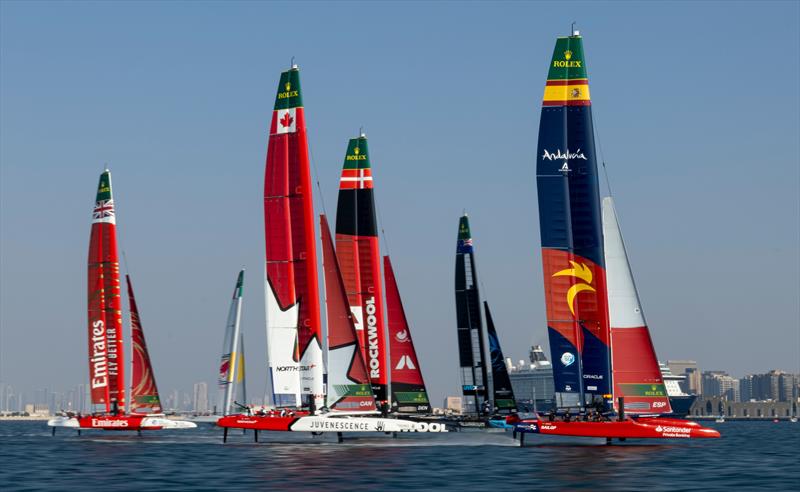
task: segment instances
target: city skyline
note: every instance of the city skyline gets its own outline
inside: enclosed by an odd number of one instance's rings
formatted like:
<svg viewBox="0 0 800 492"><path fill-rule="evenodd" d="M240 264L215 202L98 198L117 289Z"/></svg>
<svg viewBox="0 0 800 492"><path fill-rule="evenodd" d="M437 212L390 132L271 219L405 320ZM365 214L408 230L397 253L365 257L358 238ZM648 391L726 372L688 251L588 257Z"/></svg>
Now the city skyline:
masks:
<svg viewBox="0 0 800 492"><path fill-rule="evenodd" d="M298 37L292 26L272 21L294 15L292 4L246 2L225 10L209 2L187 9L180 3L112 4L0 2L0 379L25 387L69 387L86 379L86 251L95 184L105 162L112 169L121 249L126 252L157 381L164 388L184 388L196 381L215 381L232 282L242 265L247 269L241 326L248 344L248 375L254 395L267 389L263 279L263 180L267 125L278 76L294 56L301 69L315 182L315 212L332 211L347 140L362 127L370 139L383 252L390 253L431 401L439 401L458 387L453 269L458 217L469 212L483 296L489 300L503 349L516 360L513 348L547 343L534 170L540 104L555 36L566 35L573 20L584 37L599 149L608 171L631 263L656 350L662 360L677 357L703 361L704 366L746 375L773 366L800 373L799 243L800 70L784 61L800 59L796 3L732 4L721 10L716 3L634 5L610 4L510 3L498 10L484 4L426 5L424 11L395 4L358 4L359 29L342 29L353 21L349 9L321 4L304 18L304 36ZM782 67L777 97L766 86L762 67ZM406 25L432 34L417 37Z"/></svg>

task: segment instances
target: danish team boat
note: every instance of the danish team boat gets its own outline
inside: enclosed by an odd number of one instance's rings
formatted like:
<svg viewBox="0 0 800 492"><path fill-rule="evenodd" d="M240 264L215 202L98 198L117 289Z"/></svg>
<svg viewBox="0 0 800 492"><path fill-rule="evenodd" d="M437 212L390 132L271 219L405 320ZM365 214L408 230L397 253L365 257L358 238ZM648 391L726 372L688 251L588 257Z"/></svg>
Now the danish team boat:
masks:
<svg viewBox="0 0 800 492"><path fill-rule="evenodd" d="M231 428L278 431L337 432L340 436L344 432L419 432L443 430L443 426L379 416L372 384L380 384L380 378L370 378L356 328L356 312L348 302L348 294L326 218L321 216L321 227L328 330L328 355L327 394L325 388L322 334L318 285L316 244L305 119L298 68L294 66L281 75L272 118L266 163L264 199L266 248L266 278L267 336L270 374L274 411L224 416L216 422L227 431ZM374 316L374 305L364 311Z"/></svg>
<svg viewBox="0 0 800 492"><path fill-rule="evenodd" d="M381 281L381 266L374 194L374 183L367 138L363 133L349 141L341 174L336 217L336 255L340 265L348 302L352 311L356 332L362 355L367 366L369 378L380 409L396 415L430 414L431 407L389 255L383 257L383 285ZM382 286L386 301L385 311L382 302ZM388 338L384 331L388 327Z"/></svg>
<svg viewBox="0 0 800 492"><path fill-rule="evenodd" d="M555 397L559 412L546 419L520 419L514 415L508 419L523 442L525 433L610 438L705 438L720 437L717 431L686 420L657 417L672 410L639 300L611 198L600 200L589 89L582 39L576 31L572 36L558 38L550 66L540 121L537 176L543 267L549 338L554 369Z"/></svg>
<svg viewBox="0 0 800 492"><path fill-rule="evenodd" d="M152 366L148 352L130 277L126 275L127 290L130 310L132 353L132 372L130 413L126 413L123 330L120 273L116 237L116 222L110 172L106 169L100 177L93 217L90 241L88 265L88 336L91 403L102 408L99 412L84 416L80 415L61 416L49 420L47 424L53 428L53 435L58 427L81 429L125 430L149 430L195 428L195 423L168 419L163 415Z"/></svg>

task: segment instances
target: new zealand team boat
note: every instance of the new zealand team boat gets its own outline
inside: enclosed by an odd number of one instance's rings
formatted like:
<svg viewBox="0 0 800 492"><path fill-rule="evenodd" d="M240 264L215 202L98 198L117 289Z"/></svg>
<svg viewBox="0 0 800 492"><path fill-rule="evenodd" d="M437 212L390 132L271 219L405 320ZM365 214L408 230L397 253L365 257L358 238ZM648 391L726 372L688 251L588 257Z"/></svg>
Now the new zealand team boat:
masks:
<svg viewBox="0 0 800 492"><path fill-rule="evenodd" d="M93 214L88 261L88 337L91 404L100 407L99 411L89 415L71 414L50 419L47 424L53 428L53 435L58 427L81 429L126 430L151 430L195 428L195 423L169 419L163 414L152 366L148 352L130 277L126 274L126 279L130 313L132 361L131 400L127 414L125 391L123 327L119 259L117 250L115 209L112 195L110 171L105 170L100 177Z"/></svg>
<svg viewBox="0 0 800 492"><path fill-rule="evenodd" d="M459 220L455 270L455 294L457 321L457 336L464 411L464 417L457 422L460 427L506 427L506 416L517 412L517 406L507 369L487 300L481 303L477 270L475 262L473 240L467 215L463 215Z"/></svg>
<svg viewBox="0 0 800 492"><path fill-rule="evenodd" d="M717 431L683 419L658 417L672 410L633 279L611 197L600 200L589 89L582 39L577 31L572 36L558 38L549 70L540 121L537 169L537 183L548 330L553 366L557 412L530 419L508 417L523 444L525 433L606 438L719 438Z"/></svg>
<svg viewBox="0 0 800 492"><path fill-rule="evenodd" d="M353 308L347 298L358 298L345 288L345 280L325 216L321 216L321 232L328 330L328 360L327 385L323 363L323 343L318 286L316 242L306 128L298 68L294 66L281 74L272 117L266 163L264 198L266 249L266 281L267 341L273 406L271 410L221 417L216 424L224 429L235 428L275 431L336 432L341 437L342 432L425 432L439 429L439 425L379 416L374 390L386 403L385 364L379 359L382 353L380 342L375 342L365 351L360 340L363 336L363 322L375 327L372 339L383 337L383 325L378 325L376 314L380 303L379 270L366 272L364 283L371 281L368 293L375 297L360 299L364 302ZM377 259L377 248L369 240L362 242L368 257ZM351 279L360 275L350 263L347 267ZM374 357L368 363L365 355Z"/></svg>

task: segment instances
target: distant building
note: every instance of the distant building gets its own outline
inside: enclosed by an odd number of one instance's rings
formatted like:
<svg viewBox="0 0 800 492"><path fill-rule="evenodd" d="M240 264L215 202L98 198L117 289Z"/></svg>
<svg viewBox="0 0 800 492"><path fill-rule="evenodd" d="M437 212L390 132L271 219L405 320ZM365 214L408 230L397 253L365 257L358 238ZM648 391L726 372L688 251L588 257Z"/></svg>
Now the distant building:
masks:
<svg viewBox="0 0 800 492"><path fill-rule="evenodd" d="M726 371L705 371L702 376L702 380L703 396L708 397L722 397L729 401L736 402L740 401L740 389L739 380L730 376Z"/></svg>
<svg viewBox="0 0 800 492"><path fill-rule="evenodd" d="M444 403L444 408L446 412L458 414L462 414L462 398L458 396L446 396Z"/></svg>
<svg viewBox="0 0 800 492"><path fill-rule="evenodd" d="M207 383L205 382L194 383L193 392L193 411L197 414L205 414L209 412L208 401L208 396Z"/></svg>
<svg viewBox="0 0 800 492"><path fill-rule="evenodd" d="M692 394L702 394L702 377L696 361L692 360L668 360L667 365L673 375L680 376L686 376L686 378L681 384L681 388L685 393Z"/></svg>
<svg viewBox="0 0 800 492"><path fill-rule="evenodd" d="M39 404L25 404L25 412L31 416L44 417L50 416L50 410L47 405Z"/></svg>

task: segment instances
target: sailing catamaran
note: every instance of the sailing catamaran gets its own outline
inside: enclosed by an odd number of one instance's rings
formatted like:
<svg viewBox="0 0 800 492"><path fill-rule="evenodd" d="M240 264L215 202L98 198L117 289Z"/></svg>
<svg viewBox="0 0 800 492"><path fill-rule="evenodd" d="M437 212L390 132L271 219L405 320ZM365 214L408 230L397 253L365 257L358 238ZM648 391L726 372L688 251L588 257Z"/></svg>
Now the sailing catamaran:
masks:
<svg viewBox="0 0 800 492"><path fill-rule="evenodd" d="M93 216L88 261L88 331L91 404L101 406L101 411L87 416L77 415L60 416L47 421L54 434L57 427L84 429L127 430L149 430L189 428L196 427L195 423L168 419L163 415L154 375L147 348L130 277L126 275L129 302L132 346L132 372L130 413L126 413L123 329L119 263L116 238L116 221L110 173L106 168L100 177Z"/></svg>
<svg viewBox="0 0 800 492"><path fill-rule="evenodd" d="M380 410L385 413L391 408L393 413L406 414L424 414L432 412L391 263L388 255L383 258L386 307L384 312L382 300L381 267L372 170L367 138L362 132L358 137L349 140L340 180L336 220L336 255L340 264L348 301L351 307L362 355L368 367L370 379ZM391 395L387 390L391 381ZM389 337L384 332L388 325ZM387 355L390 359L387 371Z"/></svg>
<svg viewBox="0 0 800 492"><path fill-rule="evenodd" d="M554 368L555 398L560 413L544 420L540 418L521 420L514 416L508 419L524 443L524 433L613 438L658 438L719 437L719 432L685 420L657 416L670 411L669 401L633 280L612 200L606 198L601 209L588 81L581 35L576 31L571 36L558 38L549 70L540 122L537 174L541 243L549 339ZM606 416L615 409L619 418L613 421ZM572 420L570 413L582 416L582 421Z"/></svg>
<svg viewBox="0 0 800 492"><path fill-rule="evenodd" d="M481 315L481 305L471 232L467 215L460 217L456 252L455 289L459 353L462 387L465 404L465 413L468 418L483 420L495 416L512 414L517 411L517 406L504 358L500 346L499 340L487 302L483 301L483 312L486 322L486 330ZM489 351L489 358L487 359L486 343L488 339Z"/></svg>
<svg viewBox="0 0 800 492"><path fill-rule="evenodd" d="M227 321L219 370L220 405L219 410L222 415L229 415L235 402L237 391L237 387L241 387L242 404L246 404L246 394L243 343L243 337L240 330L240 325L243 291L244 270L240 270L232 298Z"/></svg>
<svg viewBox="0 0 800 492"><path fill-rule="evenodd" d="M216 424L224 428L226 438L229 427L276 431L343 432L419 432L444 430L439 425L370 416L378 413L373 387L383 392L380 369L386 367L375 356L368 366L362 351L356 324L363 320L349 303L343 277L325 216L321 218L325 286L327 297L329 365L326 394L322 353L323 348L317 270L316 241L313 220L313 205L304 110L297 65L281 74L272 118L266 164L264 200L266 247L266 294L269 365L274 403L277 409L252 415L232 415L220 418ZM375 300L365 299L368 325L378 324L373 318L380 300L380 285L374 282L367 292L375 296Z"/></svg>

